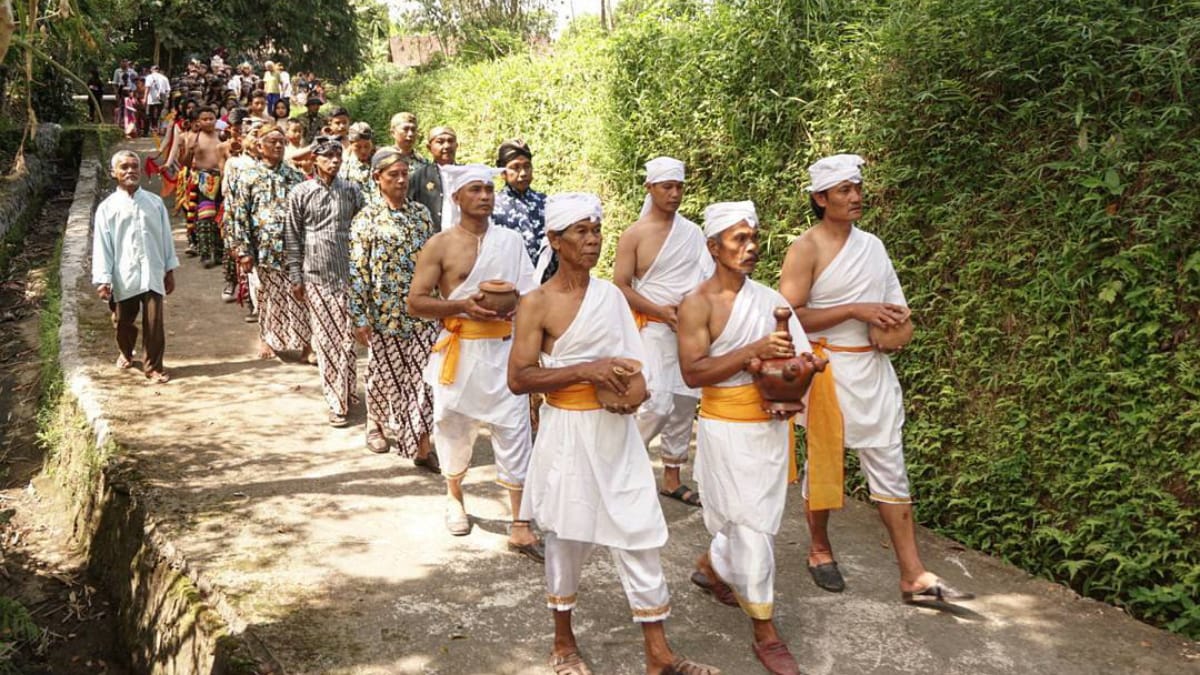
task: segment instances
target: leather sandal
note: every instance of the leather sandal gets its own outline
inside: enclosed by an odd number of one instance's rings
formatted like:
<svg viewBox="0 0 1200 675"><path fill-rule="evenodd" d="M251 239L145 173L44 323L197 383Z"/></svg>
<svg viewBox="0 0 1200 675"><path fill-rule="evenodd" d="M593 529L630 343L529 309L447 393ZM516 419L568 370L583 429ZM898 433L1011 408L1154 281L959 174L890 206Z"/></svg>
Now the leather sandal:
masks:
<svg viewBox="0 0 1200 675"><path fill-rule="evenodd" d="M739 606L735 595L730 587L721 580L711 578L701 570L695 570L690 577L691 582L695 585L711 595L722 604L735 607Z"/></svg>
<svg viewBox="0 0 1200 675"><path fill-rule="evenodd" d="M687 658L679 657L669 665L660 671L660 675L720 675L721 671L715 667L694 662Z"/></svg>
<svg viewBox="0 0 1200 675"><path fill-rule="evenodd" d="M564 656L560 656L552 654L550 658L549 663L556 675L593 675L593 672L582 658L578 652L573 652Z"/></svg>
<svg viewBox="0 0 1200 675"><path fill-rule="evenodd" d="M773 675L802 675L798 664L785 643L779 640L752 643L753 650L760 663Z"/></svg>
<svg viewBox="0 0 1200 675"><path fill-rule="evenodd" d="M845 582L835 561L814 565L808 565L808 570L815 584L819 587L827 591L837 593L842 592L845 588Z"/></svg>
<svg viewBox="0 0 1200 675"><path fill-rule="evenodd" d="M933 584L919 591L909 592L902 592L902 601L906 604L920 604L924 602L942 602L971 600L975 598L975 594L958 590L945 583L942 579L938 578Z"/></svg>

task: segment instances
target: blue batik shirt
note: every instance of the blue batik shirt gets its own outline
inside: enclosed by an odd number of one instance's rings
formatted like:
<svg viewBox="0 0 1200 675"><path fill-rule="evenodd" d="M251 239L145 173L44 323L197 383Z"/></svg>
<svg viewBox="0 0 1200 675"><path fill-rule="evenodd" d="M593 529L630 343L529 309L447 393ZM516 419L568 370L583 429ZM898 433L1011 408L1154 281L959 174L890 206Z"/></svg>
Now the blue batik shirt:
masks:
<svg viewBox="0 0 1200 675"><path fill-rule="evenodd" d="M535 266L545 230L545 213L546 195L529 188L522 195L506 183L505 187L497 194L492 219L492 223L517 232L523 236L526 249ZM543 280L552 275L557 267L556 257L551 263Z"/></svg>

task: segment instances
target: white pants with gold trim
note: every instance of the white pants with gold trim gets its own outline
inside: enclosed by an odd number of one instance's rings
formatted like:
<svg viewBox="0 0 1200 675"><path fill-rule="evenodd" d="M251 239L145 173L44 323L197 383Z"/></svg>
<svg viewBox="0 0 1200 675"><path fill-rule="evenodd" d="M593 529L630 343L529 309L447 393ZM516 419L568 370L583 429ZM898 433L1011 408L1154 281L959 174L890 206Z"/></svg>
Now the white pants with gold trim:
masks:
<svg viewBox="0 0 1200 675"><path fill-rule="evenodd" d="M669 594L660 560L660 549L628 550L608 547L630 605L633 621L638 622L655 622L665 620L670 614ZM545 570L548 593L547 607L555 611L571 611L575 606L582 569L596 544L559 538L552 532L545 532L543 537L545 548Z"/></svg>
<svg viewBox="0 0 1200 675"><path fill-rule="evenodd" d="M489 428L497 470L497 483L509 489L523 489L532 449L531 429L528 424L512 427L506 427L487 423L455 411L445 411L441 419L435 420L432 436L443 475L447 478L462 478L470 467L474 444L479 433L485 427Z"/></svg>
<svg viewBox="0 0 1200 675"><path fill-rule="evenodd" d="M644 444L648 445L657 436L661 435L660 455L664 467L683 467L687 462L694 420L696 416L698 398L691 396L672 394L670 411L662 413L648 409L645 405L636 415L637 427Z"/></svg>

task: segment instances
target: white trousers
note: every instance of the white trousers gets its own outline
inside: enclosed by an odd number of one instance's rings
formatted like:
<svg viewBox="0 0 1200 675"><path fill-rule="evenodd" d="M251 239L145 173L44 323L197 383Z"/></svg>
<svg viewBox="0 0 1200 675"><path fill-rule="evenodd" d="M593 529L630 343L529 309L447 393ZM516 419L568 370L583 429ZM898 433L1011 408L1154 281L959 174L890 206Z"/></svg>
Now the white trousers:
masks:
<svg viewBox="0 0 1200 675"><path fill-rule="evenodd" d="M636 421L643 443L648 446L653 439L661 434L661 446L660 455L664 467L681 467L687 463L688 454L697 407L697 398L689 396L673 394L670 410L664 414L642 409L636 414Z"/></svg>
<svg viewBox="0 0 1200 675"><path fill-rule="evenodd" d="M775 565L773 545L774 536L729 521L712 539L709 549L711 563L718 576L732 588L742 608L751 619L768 620L772 618Z"/></svg>
<svg viewBox="0 0 1200 675"><path fill-rule="evenodd" d="M912 504L909 481L906 469L902 442L892 446L882 447L854 448L858 455L860 467L868 482L869 496L872 501L890 504ZM806 461L802 486L802 494L807 501L808 495L808 469Z"/></svg>
<svg viewBox="0 0 1200 675"><path fill-rule="evenodd" d="M497 467L497 483L509 489L523 489L532 449L532 441L529 426L505 427L489 424L455 411L445 411L441 419L435 420L432 436L443 475L449 479L464 477L469 469L476 439L480 430L486 426L490 431L493 450Z"/></svg>
<svg viewBox="0 0 1200 675"><path fill-rule="evenodd" d="M633 621L641 623L664 621L670 614L669 594L660 560L660 549L628 550L609 547L610 553L630 605ZM545 548L545 570L548 593L546 606L553 611L571 611L575 606L582 569L596 544L559 538L552 532L545 532L543 536Z"/></svg>

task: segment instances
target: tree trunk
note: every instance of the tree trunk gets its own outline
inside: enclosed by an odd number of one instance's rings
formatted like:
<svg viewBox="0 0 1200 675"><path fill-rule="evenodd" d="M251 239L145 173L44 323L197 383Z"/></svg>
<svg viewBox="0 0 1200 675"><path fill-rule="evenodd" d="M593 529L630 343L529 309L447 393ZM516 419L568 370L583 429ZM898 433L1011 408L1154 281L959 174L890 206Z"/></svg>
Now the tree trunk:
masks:
<svg viewBox="0 0 1200 675"><path fill-rule="evenodd" d="M160 53L161 41L156 31L154 36L153 57L153 65L160 65ZM172 72L168 70L167 72Z"/></svg>
<svg viewBox="0 0 1200 675"><path fill-rule="evenodd" d="M0 0L0 63L3 63L8 50L10 46L12 37L16 31L17 25L14 11L12 5L11 0Z"/></svg>

